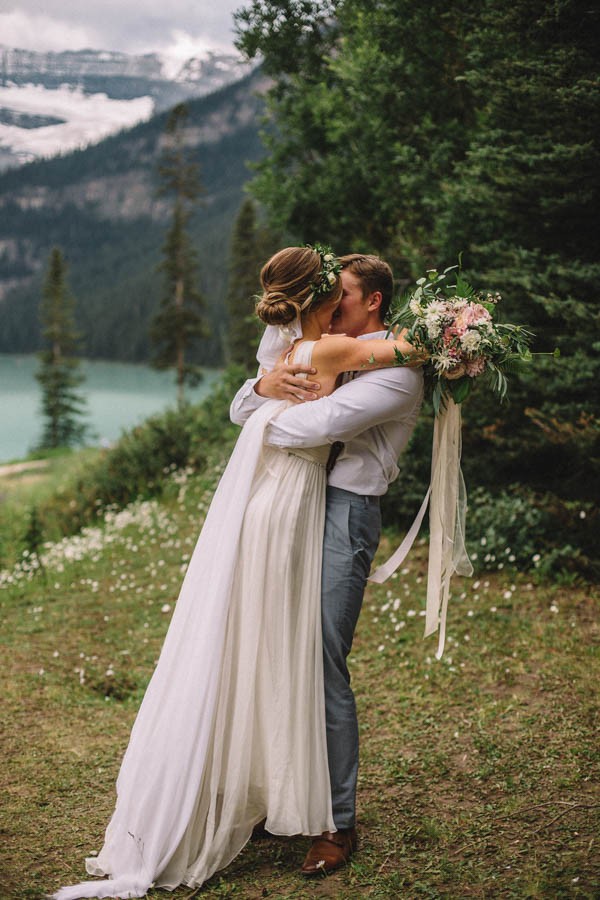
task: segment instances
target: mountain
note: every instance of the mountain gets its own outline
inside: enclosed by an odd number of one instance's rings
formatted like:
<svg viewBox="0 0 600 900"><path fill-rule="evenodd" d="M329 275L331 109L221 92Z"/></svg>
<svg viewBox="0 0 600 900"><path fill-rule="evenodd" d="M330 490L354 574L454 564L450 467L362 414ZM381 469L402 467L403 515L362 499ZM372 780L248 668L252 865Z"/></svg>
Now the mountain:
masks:
<svg viewBox="0 0 600 900"><path fill-rule="evenodd" d="M239 79L249 72L250 66L237 55L208 51L204 56L177 62L154 53L134 56L119 52L88 50L43 53L0 46L0 169L83 146L171 107L178 102L206 95Z"/></svg>
<svg viewBox="0 0 600 900"><path fill-rule="evenodd" d="M53 246L61 246L70 267L69 281L77 302L78 325L85 338L84 353L90 357L139 361L148 357L148 324L160 297L163 277L157 272L168 219L168 205L156 196L156 174L168 112L164 112L90 147L48 160L41 160L0 174L0 352L33 352L40 346L37 308L48 255ZM213 336L201 345L198 361L213 365L221 361L220 334L227 278L230 232L250 173L248 165L263 155L258 130L264 107L262 95L267 83L259 69L235 83L205 97L189 101L185 140L200 168L204 189L203 202L190 224L199 259L200 286L207 299Z"/></svg>

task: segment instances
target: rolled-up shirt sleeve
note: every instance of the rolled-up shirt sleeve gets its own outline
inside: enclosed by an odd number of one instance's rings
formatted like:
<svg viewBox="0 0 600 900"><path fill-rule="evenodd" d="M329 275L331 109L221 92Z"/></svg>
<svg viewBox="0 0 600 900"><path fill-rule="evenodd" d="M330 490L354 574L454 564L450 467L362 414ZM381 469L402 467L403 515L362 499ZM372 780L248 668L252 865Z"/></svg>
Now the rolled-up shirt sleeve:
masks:
<svg viewBox="0 0 600 900"><path fill-rule="evenodd" d="M249 417L269 399L258 395L254 389L261 377L260 376L246 381L238 391L234 397L230 406L230 418L233 423L238 425L243 426Z"/></svg>
<svg viewBox="0 0 600 900"><path fill-rule="evenodd" d="M339 388L332 395L287 408L266 426L265 439L267 444L278 447L314 447L337 441L347 442L368 429L391 420L401 421L414 415L416 406L420 406L422 395L422 371L416 368L389 368L363 374Z"/></svg>

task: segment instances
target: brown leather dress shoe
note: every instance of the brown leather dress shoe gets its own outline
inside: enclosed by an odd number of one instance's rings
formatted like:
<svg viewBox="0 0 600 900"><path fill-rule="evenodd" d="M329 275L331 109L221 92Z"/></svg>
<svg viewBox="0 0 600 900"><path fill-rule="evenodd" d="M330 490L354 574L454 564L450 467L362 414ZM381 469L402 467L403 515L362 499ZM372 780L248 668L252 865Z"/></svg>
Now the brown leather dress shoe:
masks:
<svg viewBox="0 0 600 900"><path fill-rule="evenodd" d="M309 876L317 875L322 873L329 874L347 863L357 846L356 828L352 828L331 832L325 831L319 836L312 839L312 843L301 869L302 874Z"/></svg>

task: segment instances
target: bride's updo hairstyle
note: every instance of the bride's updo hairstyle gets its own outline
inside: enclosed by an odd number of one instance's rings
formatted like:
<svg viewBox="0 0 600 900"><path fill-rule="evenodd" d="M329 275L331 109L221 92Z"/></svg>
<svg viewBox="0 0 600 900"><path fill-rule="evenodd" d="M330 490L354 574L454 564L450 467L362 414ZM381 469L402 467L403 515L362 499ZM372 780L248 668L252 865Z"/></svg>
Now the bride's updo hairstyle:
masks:
<svg viewBox="0 0 600 900"><path fill-rule="evenodd" d="M261 271L260 276L263 293L256 304L256 313L263 322L269 325L288 325L304 312L313 311L328 301L340 299L342 290L338 261L328 248L296 247L288 247L278 252L267 261Z"/></svg>

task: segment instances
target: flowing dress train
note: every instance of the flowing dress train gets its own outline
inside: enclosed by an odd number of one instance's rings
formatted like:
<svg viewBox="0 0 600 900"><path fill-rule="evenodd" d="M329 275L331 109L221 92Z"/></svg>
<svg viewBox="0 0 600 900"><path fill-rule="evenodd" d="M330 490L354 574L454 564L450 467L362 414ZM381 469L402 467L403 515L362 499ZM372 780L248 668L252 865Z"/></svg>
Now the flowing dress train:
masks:
<svg viewBox="0 0 600 900"><path fill-rule="evenodd" d="M288 404L269 400L244 427L214 497L188 569L161 654L136 720L117 782L117 802L100 855L86 859L87 872L110 878L60 889L54 896L58 900L86 897L142 897L151 886L173 888L180 884L197 886L229 863L249 840L254 825L265 817L267 830L277 834L314 834L335 829L332 817L326 743L321 638L320 589L328 447L291 453L263 446L264 425ZM310 364L313 342L299 344L295 361Z"/></svg>

